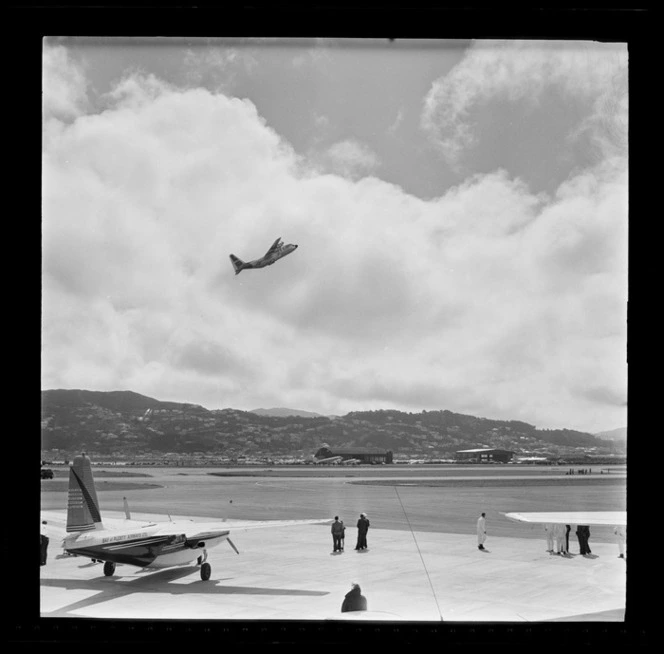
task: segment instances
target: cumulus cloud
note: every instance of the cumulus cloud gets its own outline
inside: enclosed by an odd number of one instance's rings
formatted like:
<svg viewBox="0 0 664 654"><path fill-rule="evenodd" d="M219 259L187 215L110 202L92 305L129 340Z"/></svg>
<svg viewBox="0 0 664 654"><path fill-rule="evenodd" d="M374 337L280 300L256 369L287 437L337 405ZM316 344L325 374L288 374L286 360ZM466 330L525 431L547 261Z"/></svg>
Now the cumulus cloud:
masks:
<svg viewBox="0 0 664 654"><path fill-rule="evenodd" d="M187 50L184 60L187 81L192 87L204 83L212 84L220 90L230 88L236 80L239 72L250 73L254 71L258 63L251 49L247 47L233 48L225 46L219 48L207 41Z"/></svg>
<svg viewBox="0 0 664 654"><path fill-rule="evenodd" d="M365 144L353 139L347 139L334 143L321 154L313 157L313 162L324 169L352 179L357 179L373 172L379 167L380 161L377 155Z"/></svg>
<svg viewBox="0 0 664 654"><path fill-rule="evenodd" d="M63 123L68 123L85 114L89 108L88 85L83 66L72 59L65 47L51 44L45 41L43 53L42 82L42 104L44 140L48 141L53 133L57 133Z"/></svg>
<svg viewBox="0 0 664 654"><path fill-rule="evenodd" d="M251 102L202 89L177 89L153 77L132 74L110 92L106 111L61 123L58 135L45 144L43 184L43 388L72 387L106 390L125 388L160 398L220 407L294 406L326 414L390 407L416 411L443 408L490 417L525 420L547 427L592 428L601 405L607 425L623 412L626 279L626 171L610 165L578 173L551 197L532 194L526 185L502 170L468 179L437 199L425 201L405 193L400 187L363 174L379 165L376 156L359 142L345 141L330 150L338 170L312 171L265 122ZM300 248L270 268L233 274L229 253L248 260L262 255L278 235Z"/></svg>
<svg viewBox="0 0 664 654"><path fill-rule="evenodd" d="M626 153L627 97L627 52L624 44L600 44L584 42L490 41L478 41L468 52L462 61L447 74L434 82L424 101L421 123L451 165L457 166L463 153L477 143L473 123L474 111L489 100L498 98L513 102L525 102L532 106L537 105L546 91L553 87L570 96L591 103L593 113L579 125L571 138L586 132L598 147L610 147Z"/></svg>

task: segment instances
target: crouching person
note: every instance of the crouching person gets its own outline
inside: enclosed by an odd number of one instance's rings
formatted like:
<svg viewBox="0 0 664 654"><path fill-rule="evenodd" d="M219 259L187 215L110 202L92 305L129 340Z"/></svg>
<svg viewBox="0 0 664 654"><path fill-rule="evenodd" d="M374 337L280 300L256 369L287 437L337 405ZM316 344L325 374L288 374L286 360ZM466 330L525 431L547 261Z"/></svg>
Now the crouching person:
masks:
<svg viewBox="0 0 664 654"><path fill-rule="evenodd" d="M341 612L362 611L367 611L367 600L361 593L361 589L358 583L352 583L352 588L346 595L341 608Z"/></svg>

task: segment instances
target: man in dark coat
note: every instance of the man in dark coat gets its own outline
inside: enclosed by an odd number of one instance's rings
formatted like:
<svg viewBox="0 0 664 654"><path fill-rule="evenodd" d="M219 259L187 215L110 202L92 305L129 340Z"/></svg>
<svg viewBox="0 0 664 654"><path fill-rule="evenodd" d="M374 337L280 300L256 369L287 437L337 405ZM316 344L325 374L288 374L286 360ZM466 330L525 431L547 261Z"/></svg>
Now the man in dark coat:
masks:
<svg viewBox="0 0 664 654"><path fill-rule="evenodd" d="M584 526L585 539L586 551L587 554L591 554L592 552L589 545L590 531L590 529L588 525Z"/></svg>
<svg viewBox="0 0 664 654"><path fill-rule="evenodd" d="M367 600L361 593L361 589L358 583L353 583L350 591L346 595L341 608L341 612L362 611L367 611Z"/></svg>
<svg viewBox="0 0 664 654"><path fill-rule="evenodd" d="M40 558L41 560L40 564L41 566L46 565L47 559L47 553L49 541L47 534L46 528L47 522L42 520L42 524L40 538Z"/></svg>
<svg viewBox="0 0 664 654"><path fill-rule="evenodd" d="M339 521L339 516L335 516L334 522L331 527L331 531L333 539L333 552L343 551L342 540L344 532L344 526L343 521Z"/></svg>
<svg viewBox="0 0 664 654"><path fill-rule="evenodd" d="M581 555L585 555L590 553L590 549L588 545L589 527L584 525L577 525L576 534L579 542L580 552Z"/></svg>
<svg viewBox="0 0 664 654"><path fill-rule="evenodd" d="M357 521L358 535L357 543L355 549L356 550L363 550L367 549L367 542L366 538L368 530L370 523L366 514L367 513L361 513L358 522Z"/></svg>

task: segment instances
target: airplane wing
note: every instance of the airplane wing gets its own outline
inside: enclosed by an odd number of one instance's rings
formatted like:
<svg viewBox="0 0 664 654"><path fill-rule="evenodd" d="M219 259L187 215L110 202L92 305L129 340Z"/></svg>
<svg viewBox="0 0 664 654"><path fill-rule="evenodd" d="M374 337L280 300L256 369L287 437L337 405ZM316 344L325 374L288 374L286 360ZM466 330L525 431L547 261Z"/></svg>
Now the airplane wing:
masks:
<svg viewBox="0 0 664 654"><path fill-rule="evenodd" d="M163 527L159 533L166 535L177 532L184 534L187 540L202 540L221 537L235 531L243 531L270 527L274 528L315 524L331 524L333 519L306 519L304 520L284 520L250 521L208 522L181 521L164 523Z"/></svg>
<svg viewBox="0 0 664 654"><path fill-rule="evenodd" d="M280 237L276 239L276 240L268 250L264 256L266 257L271 255L279 249L280 249L281 245L281 237Z"/></svg>
<svg viewBox="0 0 664 654"><path fill-rule="evenodd" d="M627 516L626 511L605 512L584 511L580 512L549 512L507 513L503 514L509 519L520 522L544 524L548 523L553 524L564 524L606 526L626 525L627 521Z"/></svg>

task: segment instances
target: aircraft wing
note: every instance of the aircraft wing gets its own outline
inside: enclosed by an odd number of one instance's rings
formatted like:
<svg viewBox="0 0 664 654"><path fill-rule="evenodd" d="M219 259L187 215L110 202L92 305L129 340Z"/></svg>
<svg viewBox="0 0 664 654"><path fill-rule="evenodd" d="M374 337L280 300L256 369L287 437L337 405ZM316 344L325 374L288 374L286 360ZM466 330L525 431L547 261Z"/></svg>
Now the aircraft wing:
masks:
<svg viewBox="0 0 664 654"><path fill-rule="evenodd" d="M544 524L564 524L606 526L626 525L627 521L627 516L626 511L603 512L585 511L580 512L549 512L507 513L503 514L509 519L520 522Z"/></svg>
<svg viewBox="0 0 664 654"><path fill-rule="evenodd" d="M221 537L235 531L243 531L270 527L274 528L315 524L331 524L333 519L307 519L303 520L284 520L250 521L208 522L181 521L164 523L160 533L165 534L180 533L185 535L188 540L202 540Z"/></svg>
<svg viewBox="0 0 664 654"><path fill-rule="evenodd" d="M267 257L271 255L278 250L281 246L281 237L280 237L276 239L276 240L268 250L264 256Z"/></svg>

